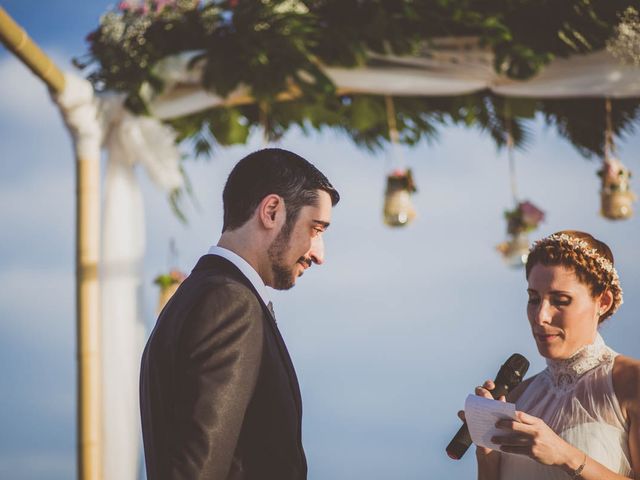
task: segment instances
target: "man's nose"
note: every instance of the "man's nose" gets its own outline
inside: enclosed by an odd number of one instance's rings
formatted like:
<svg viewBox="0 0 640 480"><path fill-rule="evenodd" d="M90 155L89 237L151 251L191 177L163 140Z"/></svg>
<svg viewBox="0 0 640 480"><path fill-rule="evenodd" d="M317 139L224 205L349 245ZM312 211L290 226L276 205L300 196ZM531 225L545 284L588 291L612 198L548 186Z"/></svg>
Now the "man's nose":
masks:
<svg viewBox="0 0 640 480"><path fill-rule="evenodd" d="M319 265L324 262L324 242L322 236L323 235L319 235L313 238L311 243L311 247L308 254L313 262Z"/></svg>

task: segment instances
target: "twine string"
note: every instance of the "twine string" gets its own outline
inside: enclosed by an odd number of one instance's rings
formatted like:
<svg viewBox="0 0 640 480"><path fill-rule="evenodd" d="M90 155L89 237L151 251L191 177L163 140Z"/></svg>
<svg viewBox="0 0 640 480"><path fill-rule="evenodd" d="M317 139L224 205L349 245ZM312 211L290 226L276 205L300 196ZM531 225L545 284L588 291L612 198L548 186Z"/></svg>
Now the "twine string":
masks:
<svg viewBox="0 0 640 480"><path fill-rule="evenodd" d="M510 111L507 104L505 108L506 139L506 143L508 154L509 172L511 192L514 203L517 207L518 201L516 172L515 157L515 144L512 131L512 125Z"/></svg>
<svg viewBox="0 0 640 480"><path fill-rule="evenodd" d="M615 146L613 140L612 112L612 105L611 100L608 96L605 100L605 115L606 125L605 134L604 157L604 162L608 162L615 153Z"/></svg>

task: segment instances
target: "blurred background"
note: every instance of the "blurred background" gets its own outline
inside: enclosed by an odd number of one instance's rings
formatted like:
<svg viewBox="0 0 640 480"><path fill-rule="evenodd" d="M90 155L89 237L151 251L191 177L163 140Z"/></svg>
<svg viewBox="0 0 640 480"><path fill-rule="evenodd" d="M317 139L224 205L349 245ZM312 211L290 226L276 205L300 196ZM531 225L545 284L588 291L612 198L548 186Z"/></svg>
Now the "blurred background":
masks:
<svg viewBox="0 0 640 480"><path fill-rule="evenodd" d="M531 359L530 375L546 366L535 348L526 317L526 284L523 270L508 268L494 247L505 239L504 209L512 207L507 152L497 150L490 136L454 125L441 131L437 140L399 149L419 188L413 199L418 215L412 225L392 230L381 222L385 177L391 166L390 155L358 149L348 138L332 132L305 134L294 128L275 144L308 158L325 173L343 196L326 237L326 265L310 269L291 292L273 292L275 310L300 380L304 404L303 433L310 480L476 478L473 452L456 463L443 450L461 423L455 415L474 386L495 375L501 363L514 351ZM69 479L75 475L75 435L74 160L70 138L43 84L3 48L0 52L0 189L0 472L0 479ZM607 343L621 353L640 358L640 263L638 259L639 219L613 222L599 216L599 159L588 161L537 117L528 149L515 153L519 194L546 211L546 218L531 240L562 229L584 230L609 244L614 252L626 303L600 330ZM218 238L222 223L221 191L230 169L246 154L265 145L259 132L245 146L215 149L208 160L189 160L185 164L195 200L185 202L186 225L171 212L166 196L141 172L146 215L147 252L145 258L144 314L149 330L154 325L158 291L152 279L175 266L187 272ZM2 5L61 67L71 71L70 59L86 52L84 40L108 5L101 1L58 1L49 3L9 0ZM617 142L619 158L633 171L639 171L640 139L637 133ZM168 253L173 238L178 255Z"/></svg>

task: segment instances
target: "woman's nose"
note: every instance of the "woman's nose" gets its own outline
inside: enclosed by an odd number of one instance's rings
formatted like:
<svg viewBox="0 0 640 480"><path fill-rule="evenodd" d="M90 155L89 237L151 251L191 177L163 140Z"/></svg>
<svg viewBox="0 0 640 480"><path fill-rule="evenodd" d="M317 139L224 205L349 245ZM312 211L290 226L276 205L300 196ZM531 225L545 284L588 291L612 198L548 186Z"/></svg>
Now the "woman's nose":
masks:
<svg viewBox="0 0 640 480"><path fill-rule="evenodd" d="M544 300L539 303L539 304L534 317L535 323L540 325L545 324L550 324L552 316L551 313L551 306L548 301Z"/></svg>

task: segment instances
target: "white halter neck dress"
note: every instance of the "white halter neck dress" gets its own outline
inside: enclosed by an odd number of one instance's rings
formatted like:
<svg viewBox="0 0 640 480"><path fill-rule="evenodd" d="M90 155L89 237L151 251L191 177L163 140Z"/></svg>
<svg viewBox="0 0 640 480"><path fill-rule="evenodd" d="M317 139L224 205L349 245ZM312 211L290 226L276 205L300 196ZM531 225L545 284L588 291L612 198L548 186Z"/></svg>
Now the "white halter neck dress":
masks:
<svg viewBox="0 0 640 480"><path fill-rule="evenodd" d="M628 438L629 426L623 415L613 388L612 373L615 358L618 354L606 346L599 334L594 343L583 347L567 360L547 360L547 367L528 386L516 403L516 408L542 419L562 438L614 472L627 476L631 476L630 454L628 448ZM500 480L565 480L569 477L560 468L543 465L525 456L501 453Z"/></svg>

